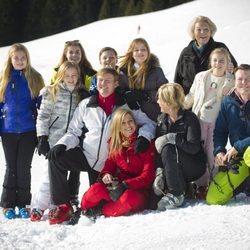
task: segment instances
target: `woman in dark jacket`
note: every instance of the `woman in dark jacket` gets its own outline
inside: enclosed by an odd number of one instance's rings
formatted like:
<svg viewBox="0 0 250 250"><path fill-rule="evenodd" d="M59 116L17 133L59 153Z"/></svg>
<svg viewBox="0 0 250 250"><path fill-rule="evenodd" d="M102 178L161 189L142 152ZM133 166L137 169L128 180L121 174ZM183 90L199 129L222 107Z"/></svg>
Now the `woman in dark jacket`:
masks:
<svg viewBox="0 0 250 250"><path fill-rule="evenodd" d="M189 32L192 39L188 46L183 49L178 60L175 72L174 82L179 83L184 89L185 94L188 94L193 82L195 75L198 73L209 69L209 56L212 51L216 48L222 47L227 49L230 55L231 59L232 65L230 65L229 71L233 71L233 68L237 66L237 63L235 59L232 55L227 47L224 43L214 41L213 37L217 30L216 26L208 17L202 16L197 16L191 23L189 27Z"/></svg>
<svg viewBox="0 0 250 250"><path fill-rule="evenodd" d="M158 58L150 52L149 46L146 40L142 38L137 38L132 41L130 45L126 54L121 62L119 67L120 73L119 85L123 91L125 99L132 110L133 109L137 109L140 107L143 112L146 113L149 118L155 121L157 120L157 117L160 113L160 109L156 99L156 94L158 90L161 85L168 82L161 67L160 66Z"/></svg>
<svg viewBox="0 0 250 250"><path fill-rule="evenodd" d="M206 168L206 161L204 152L202 151L201 142L201 133L199 121L195 114L190 111L183 109L184 95L183 89L179 84L173 83L163 85L158 92L158 102L162 113L158 118L155 145L158 153L156 167L157 167L156 174L157 175L153 185L154 190L156 195L164 195L158 203L158 210L164 211L164 210L178 207L182 205L184 201L184 197L187 183L196 180L202 176Z"/></svg>

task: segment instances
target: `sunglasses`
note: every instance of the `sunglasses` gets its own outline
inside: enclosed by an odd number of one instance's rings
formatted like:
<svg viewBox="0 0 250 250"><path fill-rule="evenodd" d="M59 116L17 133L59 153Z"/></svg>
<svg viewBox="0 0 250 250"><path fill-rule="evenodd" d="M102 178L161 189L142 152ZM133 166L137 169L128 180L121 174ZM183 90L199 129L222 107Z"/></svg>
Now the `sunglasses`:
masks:
<svg viewBox="0 0 250 250"><path fill-rule="evenodd" d="M74 44L78 43L79 44L80 43L79 40L73 40L71 41L67 41L66 40L65 45Z"/></svg>

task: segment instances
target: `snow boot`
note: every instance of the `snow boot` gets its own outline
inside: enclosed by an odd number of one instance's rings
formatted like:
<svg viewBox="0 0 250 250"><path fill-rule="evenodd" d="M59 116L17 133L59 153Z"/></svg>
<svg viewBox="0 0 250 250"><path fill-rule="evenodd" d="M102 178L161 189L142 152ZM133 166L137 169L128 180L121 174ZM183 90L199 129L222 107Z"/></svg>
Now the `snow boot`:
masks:
<svg viewBox="0 0 250 250"><path fill-rule="evenodd" d="M73 212L73 211L72 207L70 203L66 203L58 206L53 214L49 219L49 223L52 225L53 224L60 224L65 221L68 221L70 218Z"/></svg>
<svg viewBox="0 0 250 250"><path fill-rule="evenodd" d="M25 208L19 208L19 218L24 218L25 219L30 218L30 209L28 208L23 207Z"/></svg>
<svg viewBox="0 0 250 250"><path fill-rule="evenodd" d="M10 219L15 219L16 217L15 209L13 208L3 208L3 214L5 218Z"/></svg>
<svg viewBox="0 0 250 250"><path fill-rule="evenodd" d="M163 197L158 203L158 208L156 208L160 211L164 211L168 209L174 209L183 205L184 201L184 196L183 194L179 196L174 196L173 194L169 193L164 196Z"/></svg>
<svg viewBox="0 0 250 250"><path fill-rule="evenodd" d="M36 221L40 221L42 219L44 212L44 210L33 208L35 209L32 209L30 216L30 220L34 222Z"/></svg>

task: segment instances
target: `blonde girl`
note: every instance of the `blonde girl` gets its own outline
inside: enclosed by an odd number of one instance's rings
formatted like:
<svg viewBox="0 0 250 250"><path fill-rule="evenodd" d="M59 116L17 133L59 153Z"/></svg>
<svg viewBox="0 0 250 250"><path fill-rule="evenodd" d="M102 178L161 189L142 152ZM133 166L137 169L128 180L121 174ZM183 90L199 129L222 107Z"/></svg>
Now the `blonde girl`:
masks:
<svg viewBox="0 0 250 250"><path fill-rule="evenodd" d="M158 90L161 85L168 82L165 76L161 67L160 67L158 58L150 52L149 46L146 40L142 38L137 38L132 41L124 57L121 61L119 65L119 70L122 76L119 82L119 84L122 89L124 93L124 97L127 102L132 109L136 109L141 108L143 112L147 114L149 118L155 121L157 120L157 117L160 113L160 109L156 99L156 94Z"/></svg>
<svg viewBox="0 0 250 250"><path fill-rule="evenodd" d="M54 84L46 87L41 91L42 97L42 101L40 109L38 113L37 124L38 148L38 154L46 156L48 152L67 131L69 123L73 115L74 111L82 96L79 95L79 88L81 88L80 75L80 70L78 64L66 61L59 67ZM39 221L41 220L46 209L53 209L54 206L51 204L48 171L48 164L46 161L46 166L43 172L44 173L37 191L32 200L32 204L31 221ZM79 171L71 171L69 177L68 181L71 192L71 201L77 203L79 184ZM85 98L89 95L87 90L85 90ZM50 212L49 215L52 216L53 212Z"/></svg>
<svg viewBox="0 0 250 250"><path fill-rule="evenodd" d="M211 69L198 73L195 77L194 82L188 94L185 99L185 108L192 108L192 111L197 115L200 121L203 145L203 147L207 156L207 162L208 168L203 177L196 182L197 186L198 186L196 194L197 198L203 198L206 194L210 173L212 177L216 172L215 168L213 171L214 162L213 149L214 151L213 138L213 133L215 125L215 122L219 112L223 96L227 94L234 85L234 80L228 69L231 62L230 55L227 49L223 48L217 48L211 52L209 60Z"/></svg>
<svg viewBox="0 0 250 250"><path fill-rule="evenodd" d="M30 205L31 197L30 187L31 183L31 175L30 171L33 154L37 143L36 132L36 126L37 108L39 107L41 99L39 95L40 90L44 87L44 82L41 76L31 65L29 53L26 47L22 44L16 43L10 47L7 59L1 76L0 91L0 106L1 108L0 115L2 143L5 156L6 168L1 199L1 207L3 207L3 213L6 218L13 219L17 217L24 218L28 218L30 214L26 206ZM18 207L18 213L16 214L16 207Z"/></svg>

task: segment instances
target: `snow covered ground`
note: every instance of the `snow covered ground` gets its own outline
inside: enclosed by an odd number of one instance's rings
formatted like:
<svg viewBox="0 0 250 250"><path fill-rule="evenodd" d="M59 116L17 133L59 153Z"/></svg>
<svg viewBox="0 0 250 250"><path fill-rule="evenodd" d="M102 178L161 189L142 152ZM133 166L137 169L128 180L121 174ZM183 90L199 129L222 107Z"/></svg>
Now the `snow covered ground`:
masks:
<svg viewBox="0 0 250 250"><path fill-rule="evenodd" d="M128 217L112 218L100 218L94 223L85 218L81 218L78 225L74 226L58 225L50 226L46 220L38 223L32 223L28 220L22 220L18 219L9 221L0 216L0 249L7 249L83 249L230 249L250 249L250 199L241 194L226 206L209 206L202 202L197 203L188 201L184 207L176 210L163 212L148 211ZM193 2L162 11L137 16L109 19L87 25L67 32L25 43L31 54L32 65L43 75L47 84L52 74L52 69L58 62L65 41L78 39L82 42L88 58L96 69L99 69L98 56L99 50L105 46L111 46L117 49L119 55L123 55L133 39L139 36L146 38L152 50L159 58L163 69L168 79L172 81L177 60L181 51L188 43L190 39L186 31L188 24L193 17L200 15L207 15L216 23L218 30L215 36L215 40L224 42L229 48L239 63L250 63L250 18L249 14L250 0L198 0ZM34 192L38 183L40 175L44 166L44 159L35 153L32 170L32 191ZM0 194L2 190L2 183L5 169L4 164L4 156L0 145ZM0 67L1 69L9 47L2 47L0 51ZM81 195L87 187L86 175L82 174ZM141 28L140 35L136 32L139 24Z"/></svg>

